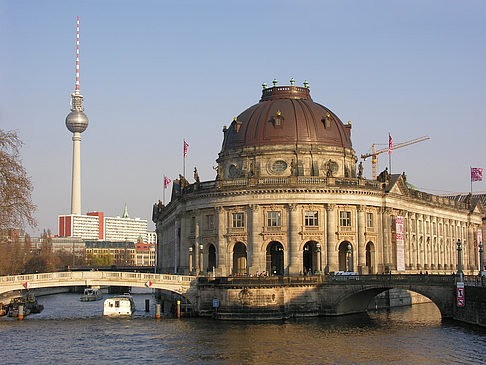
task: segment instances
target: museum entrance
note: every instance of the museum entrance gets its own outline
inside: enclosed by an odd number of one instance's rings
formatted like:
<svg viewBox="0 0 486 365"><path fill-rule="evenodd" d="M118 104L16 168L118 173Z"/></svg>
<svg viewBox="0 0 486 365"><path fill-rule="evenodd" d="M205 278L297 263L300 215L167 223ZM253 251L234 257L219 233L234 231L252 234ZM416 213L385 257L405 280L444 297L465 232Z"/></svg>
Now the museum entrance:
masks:
<svg viewBox="0 0 486 365"><path fill-rule="evenodd" d="M304 275L310 273L314 273L319 270L319 265L317 261L318 257L317 252L317 242L313 241L309 241L304 245L303 252L303 270L302 272Z"/></svg>
<svg viewBox="0 0 486 365"><path fill-rule="evenodd" d="M347 271L351 272L354 271L353 268L353 249L351 243L347 241L343 241L339 246L339 271Z"/></svg>
<svg viewBox="0 0 486 365"><path fill-rule="evenodd" d="M283 275L284 271L284 257L283 253L284 253L283 247L281 243L276 241L272 241L267 247L266 254L266 270L269 275Z"/></svg>
<svg viewBox="0 0 486 365"><path fill-rule="evenodd" d="M214 245L212 244L211 244L208 249L208 267L207 272L209 273L213 271L216 266L216 250Z"/></svg>
<svg viewBox="0 0 486 365"><path fill-rule="evenodd" d="M241 242L237 242L234 247L233 250L233 274L236 275L246 275L247 273L247 253L246 246Z"/></svg>
<svg viewBox="0 0 486 365"><path fill-rule="evenodd" d="M366 257L366 262L367 274L373 274L375 270L374 271L375 262L374 264L375 258L375 250L374 245L371 241L367 243L366 248L366 254L365 259Z"/></svg>

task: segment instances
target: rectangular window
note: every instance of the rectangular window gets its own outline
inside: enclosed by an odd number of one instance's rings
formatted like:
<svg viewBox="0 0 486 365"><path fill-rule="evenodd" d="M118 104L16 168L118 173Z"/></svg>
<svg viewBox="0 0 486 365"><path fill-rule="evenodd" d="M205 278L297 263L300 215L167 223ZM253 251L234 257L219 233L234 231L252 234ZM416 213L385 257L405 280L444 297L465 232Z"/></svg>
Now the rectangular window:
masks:
<svg viewBox="0 0 486 365"><path fill-rule="evenodd" d="M318 226L318 211L306 211L305 214L305 226Z"/></svg>
<svg viewBox="0 0 486 365"><path fill-rule="evenodd" d="M374 226L373 217L373 213L366 213L366 224L367 228L373 228Z"/></svg>
<svg viewBox="0 0 486 365"><path fill-rule="evenodd" d="M281 226L281 212L279 211L269 211L267 215L268 217L267 225L269 226L278 227L276 226Z"/></svg>
<svg viewBox="0 0 486 365"><path fill-rule="evenodd" d="M351 212L345 211L340 211L340 226L343 227L350 227L351 225Z"/></svg>
<svg viewBox="0 0 486 365"><path fill-rule="evenodd" d="M207 230L211 230L214 229L214 215L207 215L205 216L206 220L206 228Z"/></svg>
<svg viewBox="0 0 486 365"><path fill-rule="evenodd" d="M233 225L231 225L235 228L240 228L244 227L244 213L234 213L232 214L233 220Z"/></svg>

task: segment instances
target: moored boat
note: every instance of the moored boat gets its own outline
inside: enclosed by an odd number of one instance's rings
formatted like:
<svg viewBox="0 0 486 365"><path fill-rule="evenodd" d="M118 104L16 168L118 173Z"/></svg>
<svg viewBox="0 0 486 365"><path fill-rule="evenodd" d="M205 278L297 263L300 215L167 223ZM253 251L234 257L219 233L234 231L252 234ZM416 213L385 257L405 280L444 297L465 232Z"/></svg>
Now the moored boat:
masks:
<svg viewBox="0 0 486 365"><path fill-rule="evenodd" d="M80 300L85 302L88 301L95 301L100 300L103 298L103 294L100 289L86 288L84 291L83 295L81 295Z"/></svg>
<svg viewBox="0 0 486 365"><path fill-rule="evenodd" d="M128 294L125 294L120 296L116 296L112 298L109 298L104 301L103 315L111 316L126 315L131 315L135 310L135 305L132 296Z"/></svg>

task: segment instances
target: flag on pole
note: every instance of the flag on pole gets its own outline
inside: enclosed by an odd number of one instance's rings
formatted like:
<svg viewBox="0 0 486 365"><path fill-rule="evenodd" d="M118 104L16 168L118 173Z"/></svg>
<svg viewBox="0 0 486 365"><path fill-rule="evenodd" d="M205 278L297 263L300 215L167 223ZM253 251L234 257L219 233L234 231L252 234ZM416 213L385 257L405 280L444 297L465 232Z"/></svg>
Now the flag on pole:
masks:
<svg viewBox="0 0 486 365"><path fill-rule="evenodd" d="M393 141L391 136L389 133L389 141L388 154L391 155L393 147Z"/></svg>
<svg viewBox="0 0 486 365"><path fill-rule="evenodd" d="M168 186L171 182L171 180L167 177L164 174L164 189L167 189Z"/></svg>
<svg viewBox="0 0 486 365"><path fill-rule="evenodd" d="M481 168L471 168L471 182L482 181L482 177L483 169Z"/></svg>
<svg viewBox="0 0 486 365"><path fill-rule="evenodd" d="M189 145L188 144L184 139L184 158L188 157L187 156L187 150Z"/></svg>

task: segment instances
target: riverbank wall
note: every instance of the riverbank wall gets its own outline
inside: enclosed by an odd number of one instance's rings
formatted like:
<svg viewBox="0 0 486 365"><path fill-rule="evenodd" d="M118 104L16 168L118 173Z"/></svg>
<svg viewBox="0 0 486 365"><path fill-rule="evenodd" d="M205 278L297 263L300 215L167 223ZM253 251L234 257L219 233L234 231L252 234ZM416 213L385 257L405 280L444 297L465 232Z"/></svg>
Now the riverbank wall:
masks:
<svg viewBox="0 0 486 365"><path fill-rule="evenodd" d="M486 286L466 286L464 291L465 297L465 307L455 307L455 310L453 318L455 320L463 322L470 324L478 325L486 328Z"/></svg>
<svg viewBox="0 0 486 365"><path fill-rule="evenodd" d="M289 277L284 278L244 279L218 278L214 280L200 280L198 284L197 307L193 309L201 316L211 316L219 319L252 320L284 319L292 317L329 316L366 312L366 310L385 309L422 303L431 302L428 298L411 291L398 288L385 290L375 287L371 287L365 290L355 282L351 285L341 278L329 280L323 285L322 278L312 277L304 277L296 278Z"/></svg>

